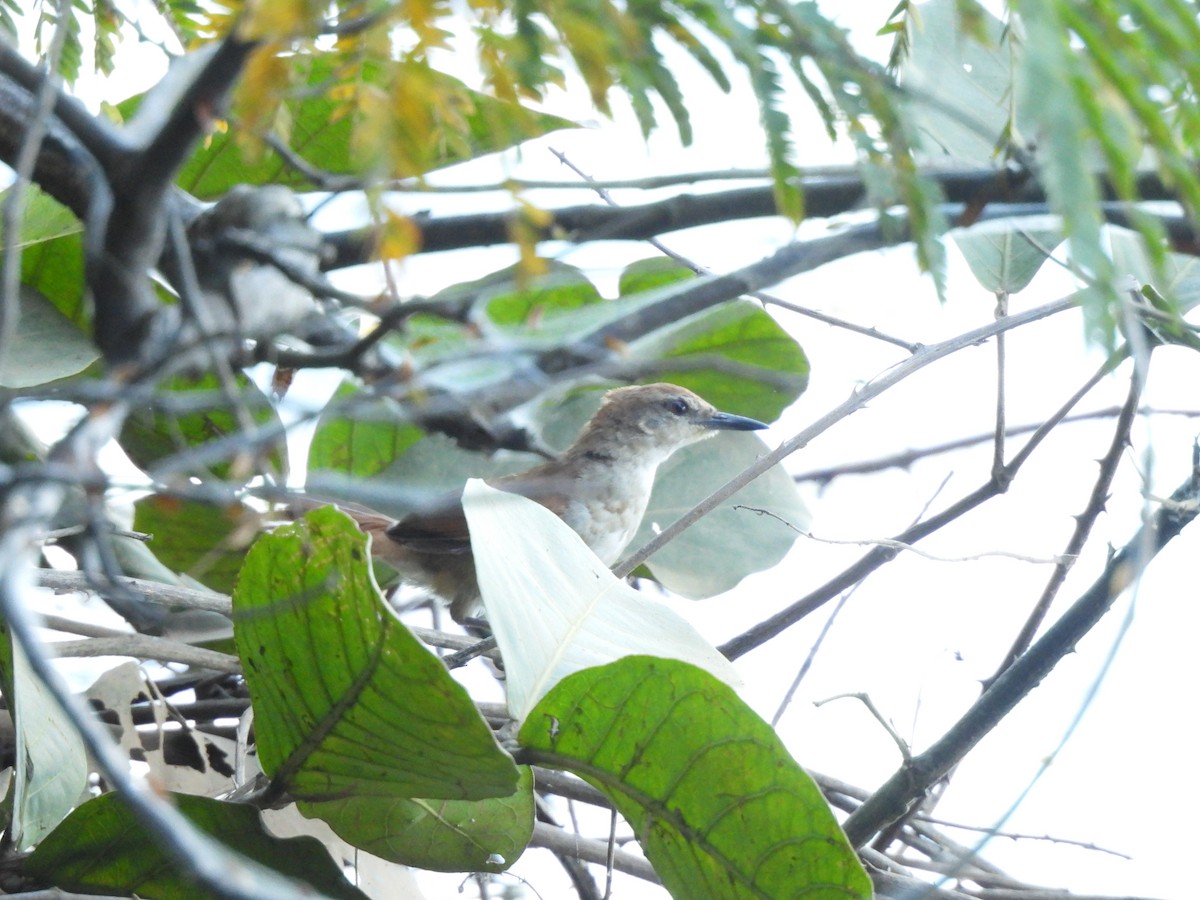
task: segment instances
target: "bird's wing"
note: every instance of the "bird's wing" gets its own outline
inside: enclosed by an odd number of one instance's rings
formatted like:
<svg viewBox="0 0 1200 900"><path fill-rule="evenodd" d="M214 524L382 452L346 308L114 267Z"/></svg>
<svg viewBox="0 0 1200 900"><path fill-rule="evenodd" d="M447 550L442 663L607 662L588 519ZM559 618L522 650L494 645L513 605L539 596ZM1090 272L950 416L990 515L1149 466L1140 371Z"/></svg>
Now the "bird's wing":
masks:
<svg viewBox="0 0 1200 900"><path fill-rule="evenodd" d="M459 496L449 496L440 503L424 510L412 513L393 523L384 533L389 540L418 552L444 554L462 554L470 551L469 531Z"/></svg>
<svg viewBox="0 0 1200 900"><path fill-rule="evenodd" d="M431 506L406 516L386 530L387 537L404 547L420 552L440 554L462 554L470 551L470 536L459 493L446 496ZM552 462L529 471L490 480L490 484L494 487L532 499L561 516L568 501L567 486L558 472L557 464Z"/></svg>

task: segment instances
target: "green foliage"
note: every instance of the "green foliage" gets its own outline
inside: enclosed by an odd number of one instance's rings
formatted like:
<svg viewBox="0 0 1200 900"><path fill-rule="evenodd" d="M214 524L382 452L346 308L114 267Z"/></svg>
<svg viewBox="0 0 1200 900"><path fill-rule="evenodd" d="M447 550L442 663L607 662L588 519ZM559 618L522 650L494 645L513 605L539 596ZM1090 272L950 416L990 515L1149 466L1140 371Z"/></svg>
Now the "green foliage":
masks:
<svg viewBox="0 0 1200 900"><path fill-rule="evenodd" d="M390 399L365 396L348 380L336 392L327 411L321 416L310 446L307 466L311 470L331 470L362 478L374 477L383 472L425 434L421 429L404 421L403 410ZM355 396L361 398L356 402L350 402Z"/></svg>
<svg viewBox="0 0 1200 900"><path fill-rule="evenodd" d="M66 891L110 894L117 891L145 898L214 898L219 895L202 889L159 846L160 837L148 834L119 796L110 793L92 799L75 810L45 839L26 862L26 872ZM348 900L366 900L366 895L351 886L317 840L307 837L280 839L272 836L264 827L258 811L249 806L178 793L170 799L197 828L244 855L291 878L297 878L326 896ZM303 888L297 883L298 897Z"/></svg>
<svg viewBox="0 0 1200 900"><path fill-rule="evenodd" d="M871 897L872 886L815 784L788 753L774 732L723 683L689 664L649 657L632 657L566 677L537 705L521 729L519 740L537 763L576 772L603 792L629 822L667 888L678 898Z"/></svg>
<svg viewBox="0 0 1200 900"><path fill-rule="evenodd" d="M743 488L734 500L720 506L660 550L644 564L655 579L672 592L695 599L713 596L733 588L750 573L770 570L789 552L799 532L808 528L810 515L787 472L778 465ZM631 551L654 539L657 529L673 523L736 474L751 465L769 449L757 435L725 435L718 440L682 449L663 465L656 480L645 520L631 543Z"/></svg>
<svg viewBox="0 0 1200 900"><path fill-rule="evenodd" d="M366 564L366 538L340 511L325 508L311 512L304 520L262 537L249 552L233 597L235 636L254 706L258 757L265 771L291 796L311 802L310 813L323 801L352 797L476 799L512 796L517 784L517 771L510 758L501 751L464 690L385 605Z"/></svg>
<svg viewBox="0 0 1200 900"><path fill-rule="evenodd" d="M1061 239L1085 282L1090 334L1110 343L1117 332L1118 275L1139 279L1137 314L1157 341L1199 346L1182 314L1200 299L1195 259L1169 255L1152 219L1136 219L1139 233L1104 228L1101 199L1134 200L1149 163L1194 219L1200 209L1197 17L1183 0L1019 3L1002 22L973 0L900 1L882 30L896 39L888 71L863 57L815 2L540 0L502 3L212 4L167 0L156 6L187 47L236 34L261 41L230 111L179 174L179 184L200 199L218 199L238 182L362 190L379 218L386 218L376 186L493 152L573 123L534 109L574 70L603 114L623 94L646 134L668 118L686 143L693 134L680 52L723 91L743 72L758 101L778 212L798 222L805 214L798 163L796 87L817 111L828 138L850 137L870 196L891 236L909 236L940 287L942 196L922 171L929 161L1016 166L1042 183L1062 225L971 227L953 238L987 291L1021 291ZM281 442L245 438L284 430L273 404L243 375L228 382L213 376L164 380L156 403L133 410L119 438L125 452L160 482L136 506L134 527L153 533L164 580L180 571L234 597L236 645L252 700L258 756L275 787L354 846L396 862L438 870L503 871L530 841L534 808L530 770L513 765L464 690L386 607L373 578L364 536L335 511L321 510L242 549L256 517L239 498L257 483L285 481L288 463ZM522 470L540 456L467 450L436 430L450 420L463 428L526 428L532 445L563 448L616 380L676 381L731 411L772 421L806 389L810 364L800 345L759 305L743 299L705 306L696 289L709 281L666 259L642 260L622 272L617 296L607 298L583 270L537 258L525 247L526 264L442 290L447 312L409 317L383 345L403 361L378 394L348 379L319 418L307 465L315 494L332 483L379 510L397 515L472 476ZM715 679L681 664L641 656L567 677L529 715L519 739L537 760L581 774L612 798L676 897L868 896L871 887L818 792L765 724ZM4 635L0 647L3 693L13 707L18 763L6 809L18 848L43 840L23 869L69 890L196 895L120 804L104 796L70 813L86 773L81 746ZM28 193L21 233L21 328L0 375L4 387L38 387L89 367L82 224L36 188ZM650 560L653 576L678 594L706 597L778 562L807 518L789 476L776 468ZM244 852L337 896L359 897L313 843L278 842L266 835L253 809L183 796L177 805L200 826ZM730 434L683 451L662 469L637 546L765 451L757 437ZM61 72L71 82L89 58L108 72L123 19L111 0L86 0L70 5L39 4L30 14L41 51L58 25L66 28ZM469 29L484 92L436 68ZM172 497L173 486L230 487L230 504L205 505ZM13 30L14 0L0 0L0 28Z"/></svg>
<svg viewBox="0 0 1200 900"><path fill-rule="evenodd" d="M1004 222L993 226L984 225L953 233L952 238L964 256L975 277L985 289L994 293L1014 294L1025 288L1048 259L1048 254L1054 250L1063 239L1060 231L1048 229L1022 229L1019 233Z"/></svg>
<svg viewBox="0 0 1200 900"><path fill-rule="evenodd" d="M55 39L53 35L60 29L64 29L62 48L59 63L59 73L69 84L74 82L81 76L85 55L83 37L86 30L92 37L91 57L96 71L107 74L113 70L116 41L124 19L116 5L107 0L86 0L82 2L66 4L41 3L36 5L37 17L34 23L35 44L39 54L47 54ZM4 16L1 22L11 30L11 18Z"/></svg>
<svg viewBox="0 0 1200 900"><path fill-rule="evenodd" d="M558 117L534 112L474 91L457 79L428 67L428 63L410 63L405 71L389 69L389 63L359 56L315 52L282 58L261 55L241 89L241 100L234 110L248 126L281 143L325 177L354 183L367 171L390 179L421 175L438 168L506 148L519 141L574 124ZM269 144L263 145L244 129L216 131L180 171L178 184L202 199L218 199L236 184L281 184L298 188L310 185L310 178ZM121 105L122 115L128 117L136 107L136 98Z"/></svg>
<svg viewBox="0 0 1200 900"><path fill-rule="evenodd" d="M20 14L22 11L22 7L18 0L0 0L0 30L4 31L4 36L10 40L15 40L17 29L14 14Z"/></svg>
<svg viewBox="0 0 1200 900"><path fill-rule="evenodd" d="M15 338L0 362L0 387L21 388L47 384L83 372L99 359L99 354L89 339L40 292L24 284L19 289L19 317Z"/></svg>
<svg viewBox="0 0 1200 900"><path fill-rule="evenodd" d="M35 290L48 300L69 320L82 330L89 325L89 315L84 304L85 288L82 241L83 226L68 209L37 188L30 186L24 198L25 205L20 237L21 263L21 284ZM7 203L11 196L10 189L0 194L0 202ZM3 237L3 223L0 223L0 237Z"/></svg>
<svg viewBox="0 0 1200 900"><path fill-rule="evenodd" d="M456 800L414 800L363 795L318 803L300 802L302 812L323 818L337 834L352 845L386 860L436 871L502 872L509 868L526 847L532 834L535 813L532 772L528 767L520 767L517 788L511 796L476 801Z"/></svg>
<svg viewBox="0 0 1200 900"><path fill-rule="evenodd" d="M1089 338L1111 346L1122 300L1113 285L1119 275L1105 246L1101 201L1108 193L1123 201L1135 202L1149 162L1194 219L1200 207L1200 176L1193 159L1200 131L1200 114L1192 101L1200 71L1193 53L1183 52L1200 32L1193 5L1182 1L1083 3L1070 0L1014 4L1012 21L1000 22L975 4L954 0L935 0L915 8L900 9L887 29L904 36L902 81L912 92L918 118L934 156L981 164L1012 158L1038 174L1054 210L1061 215L1072 263L1088 286L1083 295ZM1160 280L1166 277L1163 232L1155 219L1132 213Z"/></svg>
<svg viewBox="0 0 1200 900"><path fill-rule="evenodd" d="M178 464L180 456L189 457L188 451L195 451L194 462L186 467L187 474L203 479L242 478L265 468L281 480L286 476L287 462L282 423L271 403L248 377L240 373L234 376L229 390L223 389L223 381L215 372L198 375L179 375L162 380L152 400L132 408L121 433L122 447L134 463L147 471L168 458ZM261 428L270 433L270 439L255 441L256 451L246 452L246 441L230 440L246 436L253 428Z"/></svg>
<svg viewBox="0 0 1200 900"><path fill-rule="evenodd" d="M134 506L134 530L151 535L151 546L157 559L173 571L185 574L213 590L227 594L232 591L248 545L258 531L259 515L241 503L231 503L223 506L187 500L164 494L151 494L139 499Z"/></svg>

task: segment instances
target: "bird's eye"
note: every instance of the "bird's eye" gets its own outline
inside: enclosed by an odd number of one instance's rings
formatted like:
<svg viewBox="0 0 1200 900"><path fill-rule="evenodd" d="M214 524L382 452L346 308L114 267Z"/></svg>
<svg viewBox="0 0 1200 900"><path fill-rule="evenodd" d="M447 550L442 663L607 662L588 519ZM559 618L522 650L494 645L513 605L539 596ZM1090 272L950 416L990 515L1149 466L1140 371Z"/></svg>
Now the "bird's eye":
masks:
<svg viewBox="0 0 1200 900"><path fill-rule="evenodd" d="M681 416L687 414L690 408L688 403L684 398L676 397L667 401L667 406L670 411L676 415Z"/></svg>

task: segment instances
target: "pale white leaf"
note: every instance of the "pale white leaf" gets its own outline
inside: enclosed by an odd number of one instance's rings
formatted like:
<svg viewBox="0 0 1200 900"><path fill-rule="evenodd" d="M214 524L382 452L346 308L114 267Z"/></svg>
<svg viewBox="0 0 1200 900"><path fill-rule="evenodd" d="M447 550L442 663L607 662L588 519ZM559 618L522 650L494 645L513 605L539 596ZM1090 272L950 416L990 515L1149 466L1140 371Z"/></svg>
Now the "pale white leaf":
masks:
<svg viewBox="0 0 1200 900"><path fill-rule="evenodd" d="M463 503L471 535L478 579L488 619L504 659L509 711L519 722L552 686L571 673L630 655L644 654L681 660L698 666L735 687L741 682L732 665L685 620L661 603L638 592L613 575L574 532L554 514L526 498L489 487L481 480L471 479L464 490Z"/></svg>
<svg viewBox="0 0 1200 900"><path fill-rule="evenodd" d="M13 841L18 850L23 850L37 843L56 826L81 799L87 786L88 764L82 741L67 715L53 698L43 682L35 675L21 646L13 641L13 661L15 745L16 762L13 819Z"/></svg>

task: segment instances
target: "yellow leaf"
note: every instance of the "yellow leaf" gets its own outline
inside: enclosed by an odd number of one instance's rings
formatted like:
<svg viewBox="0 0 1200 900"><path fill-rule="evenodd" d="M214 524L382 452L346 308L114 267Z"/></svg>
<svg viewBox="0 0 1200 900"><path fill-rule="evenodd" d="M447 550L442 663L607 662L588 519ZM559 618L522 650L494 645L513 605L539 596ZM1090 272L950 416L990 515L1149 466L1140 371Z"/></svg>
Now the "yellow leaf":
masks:
<svg viewBox="0 0 1200 900"><path fill-rule="evenodd" d="M385 207L385 217L380 231L375 253L376 257L383 260L400 260L418 251L422 241L421 232L411 217L401 215Z"/></svg>
<svg viewBox="0 0 1200 900"><path fill-rule="evenodd" d="M268 42L254 51L247 64L237 97L238 116L247 127L247 131L260 133L269 129L276 120L278 112L282 109L281 97L288 83L291 70L291 59L280 55L281 45L277 42Z"/></svg>
<svg viewBox="0 0 1200 900"><path fill-rule="evenodd" d="M244 16L239 23L239 36L245 40L255 40L290 37L310 33L321 20L325 4L316 0L252 0L246 7Z"/></svg>

